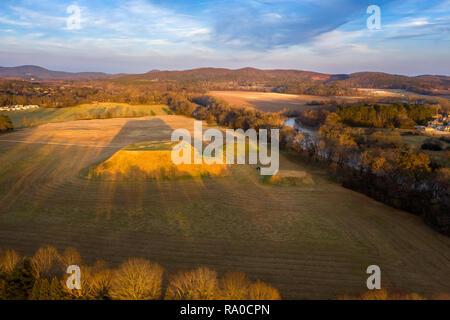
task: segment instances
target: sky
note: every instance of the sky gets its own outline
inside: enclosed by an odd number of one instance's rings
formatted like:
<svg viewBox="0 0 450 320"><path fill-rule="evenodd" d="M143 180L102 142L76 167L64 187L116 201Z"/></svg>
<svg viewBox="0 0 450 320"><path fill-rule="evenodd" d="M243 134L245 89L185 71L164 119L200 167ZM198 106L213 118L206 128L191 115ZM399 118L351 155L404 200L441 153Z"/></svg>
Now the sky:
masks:
<svg viewBox="0 0 450 320"><path fill-rule="evenodd" d="M197 0L111 0L107 1L93 0L1 0L0 13L0 66L37 65L54 70L78 72L83 71L99 71L111 73L143 73L152 70L182 70L203 67L282 69L295 69L329 73L349 73L363 71L376 71L408 75L431 74L450 75L450 0L371 0L239 0L219 1ZM375 12L367 8L372 5L378 6L380 19L374 19ZM374 23L379 22L379 28L374 28Z"/></svg>

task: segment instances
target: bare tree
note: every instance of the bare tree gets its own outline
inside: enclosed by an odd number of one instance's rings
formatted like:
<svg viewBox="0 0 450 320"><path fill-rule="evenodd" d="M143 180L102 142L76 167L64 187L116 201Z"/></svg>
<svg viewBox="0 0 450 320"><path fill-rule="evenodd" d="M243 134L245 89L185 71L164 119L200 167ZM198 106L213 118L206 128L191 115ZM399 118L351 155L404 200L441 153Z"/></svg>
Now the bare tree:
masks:
<svg viewBox="0 0 450 320"><path fill-rule="evenodd" d="M59 264L60 260L61 260L58 252L56 248L49 246L45 247L39 248L35 254L32 258L32 267L36 278L50 278L57 275L61 273L61 270Z"/></svg>
<svg viewBox="0 0 450 320"><path fill-rule="evenodd" d="M20 256L16 251L12 250L8 250L6 251L0 250L0 273L4 273L12 271L15 267L20 261Z"/></svg>
<svg viewBox="0 0 450 320"><path fill-rule="evenodd" d="M76 265L80 266L82 262L80 253L79 253L77 249L73 248L66 248L63 253L59 256L59 261L64 272L65 272L68 266L72 265Z"/></svg>
<svg viewBox="0 0 450 320"><path fill-rule="evenodd" d="M166 292L166 299L173 300L210 300L217 299L219 295L219 290L217 276L217 272L204 267L202 267L192 271L181 272L174 276L171 279Z"/></svg>
<svg viewBox="0 0 450 320"><path fill-rule="evenodd" d="M249 289L249 299L252 300L281 300L281 297L277 289L260 281L257 281L251 285Z"/></svg>
<svg viewBox="0 0 450 320"><path fill-rule="evenodd" d="M244 300L248 299L249 295L249 288L252 282L247 278L245 274L240 272L227 272L222 279L219 280L220 286L220 292L221 290L220 298L226 300Z"/></svg>
<svg viewBox="0 0 450 320"><path fill-rule="evenodd" d="M114 272L110 292L112 298L122 300L148 300L161 298L161 288L163 272L163 268L159 265L140 258L133 258L124 263Z"/></svg>

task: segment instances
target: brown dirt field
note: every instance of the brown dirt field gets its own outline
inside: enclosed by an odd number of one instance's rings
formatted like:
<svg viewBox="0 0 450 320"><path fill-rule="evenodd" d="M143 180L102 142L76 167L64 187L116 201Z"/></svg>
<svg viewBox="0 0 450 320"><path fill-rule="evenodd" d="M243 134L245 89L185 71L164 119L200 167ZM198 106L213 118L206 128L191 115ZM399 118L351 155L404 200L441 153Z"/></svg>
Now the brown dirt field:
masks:
<svg viewBox="0 0 450 320"><path fill-rule="evenodd" d="M284 109L300 111L312 109L319 107L316 105L307 105L312 101L322 102L331 100L336 98L334 97L330 97L307 95L299 95L275 93L255 92L233 91L212 91L207 94L223 99L233 106L238 106L242 107L244 106L251 107L268 112L277 112ZM353 98L342 98L341 99L348 100Z"/></svg>
<svg viewBox="0 0 450 320"><path fill-rule="evenodd" d="M214 268L220 273L230 270L246 272L252 279L260 279L278 288L285 299L335 298L344 294L357 295L365 291L366 269L369 264L378 264L382 271L382 285L428 296L441 292L450 292L450 240L424 225L420 218L405 212L393 209L355 192L343 188L327 179L326 173L302 163L294 162L283 156L280 169L304 171L312 176L314 184L295 186L272 186L261 183L261 178L251 166L234 166L232 176L212 179L160 181L122 182L95 181L84 178L83 173L90 165L102 162L123 147L136 142L169 140L173 129L182 127L193 131L193 119L177 116L158 116L134 119L94 120L49 124L0 136L0 247L13 248L30 256L39 246L52 245L60 249L71 246L79 249L86 263L102 258L114 266L129 257L145 257L160 263L170 272L202 265Z"/></svg>
<svg viewBox="0 0 450 320"><path fill-rule="evenodd" d="M211 91L209 94L223 99L232 105L241 106L253 107L263 111L273 112L277 112L283 109L296 110L300 111L314 108L315 106L306 105L312 101L324 101L329 100L329 98L317 96L299 95L283 94L275 93L253 92L229 91Z"/></svg>

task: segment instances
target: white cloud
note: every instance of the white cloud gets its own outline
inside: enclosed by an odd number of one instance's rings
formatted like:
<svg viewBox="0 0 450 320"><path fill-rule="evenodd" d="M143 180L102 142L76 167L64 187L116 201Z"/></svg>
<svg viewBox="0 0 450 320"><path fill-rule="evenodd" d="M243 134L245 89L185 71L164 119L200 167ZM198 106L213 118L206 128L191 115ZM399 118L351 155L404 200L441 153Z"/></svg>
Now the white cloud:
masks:
<svg viewBox="0 0 450 320"><path fill-rule="evenodd" d="M362 42L369 42L369 33L365 30L349 31L334 30L323 34L316 37L312 43L311 48L317 55L328 55L345 54L350 55L358 53L367 54L374 54L378 52L378 50L371 48Z"/></svg>
<svg viewBox="0 0 450 320"><path fill-rule="evenodd" d="M18 20L10 19L2 17L0 17L0 23L16 26L31 26L32 24L30 22Z"/></svg>
<svg viewBox="0 0 450 320"><path fill-rule="evenodd" d="M429 25L434 24L428 20L430 19L426 17L420 17L418 18L405 18L399 21L399 22L383 25L383 28L403 28L420 27Z"/></svg>
<svg viewBox="0 0 450 320"><path fill-rule="evenodd" d="M23 7L13 6L8 7L13 11L13 15L19 18L19 20L25 23L29 27L36 27L55 28L59 28L64 25L66 21L66 17L51 16L38 11L32 10Z"/></svg>

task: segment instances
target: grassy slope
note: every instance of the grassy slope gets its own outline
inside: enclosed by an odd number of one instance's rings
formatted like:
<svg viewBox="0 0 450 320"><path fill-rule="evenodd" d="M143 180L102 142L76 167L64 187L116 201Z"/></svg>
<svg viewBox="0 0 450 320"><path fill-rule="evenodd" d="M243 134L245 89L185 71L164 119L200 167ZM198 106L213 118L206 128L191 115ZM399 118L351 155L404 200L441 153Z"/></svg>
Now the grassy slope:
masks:
<svg viewBox="0 0 450 320"><path fill-rule="evenodd" d="M415 216L386 206L328 181L324 172L282 157L281 168L287 170L308 171L315 183L295 186L273 186L261 183L261 178L252 167L237 166L232 176L214 179L143 182L122 182L92 181L81 178L78 172L94 163L104 161L121 148L139 139L159 141L169 139L171 129L182 127L192 129L192 119L175 116L163 116L144 119L123 119L80 121L63 124L53 124L4 135L1 139L24 140L35 142L51 140L54 144L0 142L0 246L15 248L24 254L32 254L38 246L53 245L60 249L69 246L77 247L88 262L101 258L114 265L131 256L141 256L160 262L170 271L205 265L220 271L239 270L279 287L283 298L332 298L345 294L355 295L365 291L366 269L369 264L379 264L382 271L382 285L427 295L450 291L448 272L450 264L450 239L436 233ZM60 145L55 142L84 143L94 135L97 146ZM67 136L65 129L74 128Z"/></svg>
<svg viewBox="0 0 450 320"><path fill-rule="evenodd" d="M46 123L60 122L85 119L93 119L105 116L109 111L112 117L135 117L153 115L162 115L167 114L168 107L165 105L131 105L123 103L98 103L96 104L84 104L73 107L61 108L41 108L37 110L12 112L0 112L9 116L13 122L15 128L21 128L24 126L23 119L26 117L31 124L31 126L40 125Z"/></svg>
<svg viewBox="0 0 450 320"><path fill-rule="evenodd" d="M200 164L174 164L171 159L172 149L178 142L159 142L146 142L137 144L133 144L117 152L111 157L97 166L91 168L88 177L104 179L114 181L133 180L131 181L154 179L196 178L214 176L220 177L229 175L230 171L230 166L223 164L209 164L204 163ZM192 161L197 153L195 148L188 143L186 143L182 153L190 154Z"/></svg>

